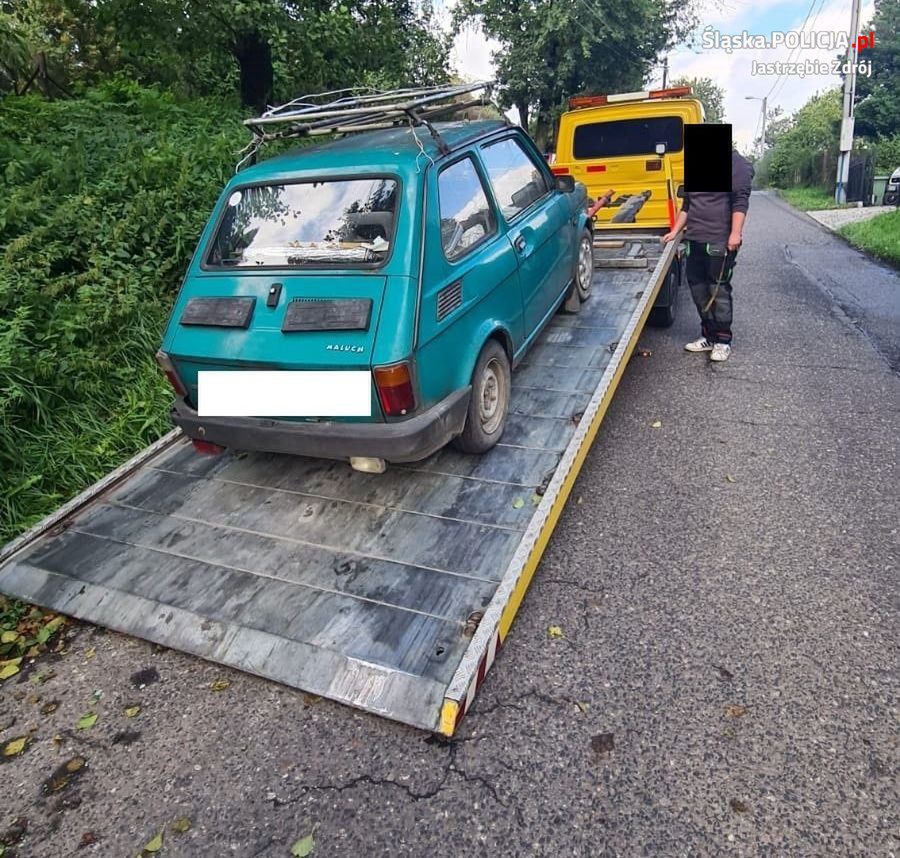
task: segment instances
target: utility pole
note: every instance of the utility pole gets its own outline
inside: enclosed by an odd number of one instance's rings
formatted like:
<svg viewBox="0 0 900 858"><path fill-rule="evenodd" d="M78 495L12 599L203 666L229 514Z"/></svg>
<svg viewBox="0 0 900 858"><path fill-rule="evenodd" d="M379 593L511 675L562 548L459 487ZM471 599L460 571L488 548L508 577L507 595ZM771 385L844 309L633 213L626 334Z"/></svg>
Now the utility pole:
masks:
<svg viewBox="0 0 900 858"><path fill-rule="evenodd" d="M846 187L849 177L850 160L854 133L854 102L856 83L856 69L858 54L858 43L860 8L860 0L851 0L852 7L851 12L850 40L847 51L847 62L849 67L844 77L842 116L840 135L840 150L837 164L835 193L834 197L837 204L846 204Z"/></svg>
<svg viewBox="0 0 900 858"><path fill-rule="evenodd" d="M760 155L761 159L765 155L766 139L767 104L767 96L762 97L762 113L761 128L760 151Z"/></svg>
<svg viewBox="0 0 900 858"><path fill-rule="evenodd" d="M668 71L668 57L666 56L663 61L662 89L665 89L667 85Z"/></svg>

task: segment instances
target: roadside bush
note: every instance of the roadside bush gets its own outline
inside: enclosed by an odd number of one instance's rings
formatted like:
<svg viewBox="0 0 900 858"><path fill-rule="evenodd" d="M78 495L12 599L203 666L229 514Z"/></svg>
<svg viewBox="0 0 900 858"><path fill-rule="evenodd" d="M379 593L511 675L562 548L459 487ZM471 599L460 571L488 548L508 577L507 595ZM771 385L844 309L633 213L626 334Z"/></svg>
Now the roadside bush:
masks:
<svg viewBox="0 0 900 858"><path fill-rule="evenodd" d="M178 101L166 93L115 81L74 100L50 102L36 98L8 96L0 100L0 542L9 539L158 436L166 427L168 394L153 360L170 303L209 211L246 138L238 106L218 101Z"/></svg>
<svg viewBox="0 0 900 858"><path fill-rule="evenodd" d="M888 137L879 137L874 141L874 145L877 155L877 162L876 173L883 174L889 175L900 166L900 131L898 133Z"/></svg>

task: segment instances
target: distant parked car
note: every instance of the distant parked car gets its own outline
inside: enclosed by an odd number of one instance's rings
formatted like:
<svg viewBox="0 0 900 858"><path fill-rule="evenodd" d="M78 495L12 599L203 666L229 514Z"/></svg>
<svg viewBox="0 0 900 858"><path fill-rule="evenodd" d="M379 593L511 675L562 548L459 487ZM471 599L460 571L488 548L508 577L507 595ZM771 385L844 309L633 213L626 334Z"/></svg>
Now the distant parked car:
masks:
<svg viewBox="0 0 900 858"><path fill-rule="evenodd" d="M900 206L900 166L892 174L889 179L886 187L883 199L883 205L889 205Z"/></svg>
<svg viewBox="0 0 900 858"><path fill-rule="evenodd" d="M500 441L509 408L512 369L563 302L573 313L588 296L593 272L592 225L586 214L586 188L569 177L555 177L532 140L519 128L497 120L439 123L415 135L408 127L360 133L263 161L242 171L228 183L203 234L171 314L158 359L176 392L172 419L203 450L219 446L349 460L357 468L382 470L386 461L408 462L423 459L452 440L465 452L482 453ZM204 416L198 412L202 370L227 371L225 386L239 382L246 371L329 371L340 385L342 371L364 372L365 413L354 416L299 415L273 410L258 416ZM285 376L283 397L293 393Z"/></svg>

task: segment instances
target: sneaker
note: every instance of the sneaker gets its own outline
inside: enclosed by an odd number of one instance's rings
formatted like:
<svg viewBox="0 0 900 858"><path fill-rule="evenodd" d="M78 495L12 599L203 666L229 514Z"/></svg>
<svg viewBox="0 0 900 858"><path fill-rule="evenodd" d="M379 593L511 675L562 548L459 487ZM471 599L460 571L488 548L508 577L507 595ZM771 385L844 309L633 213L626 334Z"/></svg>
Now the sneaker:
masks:
<svg viewBox="0 0 900 858"><path fill-rule="evenodd" d="M708 352L713 350L713 344L708 341L704 336L694 341L687 343L684 347L684 349L690 352L700 353L701 352Z"/></svg>
<svg viewBox="0 0 900 858"><path fill-rule="evenodd" d="M710 356L710 360L715 361L726 361L729 357L732 350L730 344L721 343L717 343L712 346Z"/></svg>

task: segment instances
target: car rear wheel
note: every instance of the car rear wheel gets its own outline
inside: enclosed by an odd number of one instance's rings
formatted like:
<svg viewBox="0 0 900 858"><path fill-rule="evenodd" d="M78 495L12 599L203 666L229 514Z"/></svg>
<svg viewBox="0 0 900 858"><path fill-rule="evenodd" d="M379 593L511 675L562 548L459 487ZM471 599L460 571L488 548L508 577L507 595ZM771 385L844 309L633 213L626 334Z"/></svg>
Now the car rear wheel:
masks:
<svg viewBox="0 0 900 858"><path fill-rule="evenodd" d="M472 388L466 420L462 433L452 441L456 448L467 453L484 453L499 441L504 429L509 407L511 380L510 362L504 349L496 340L489 340L483 348L476 363L472 379Z"/></svg>

